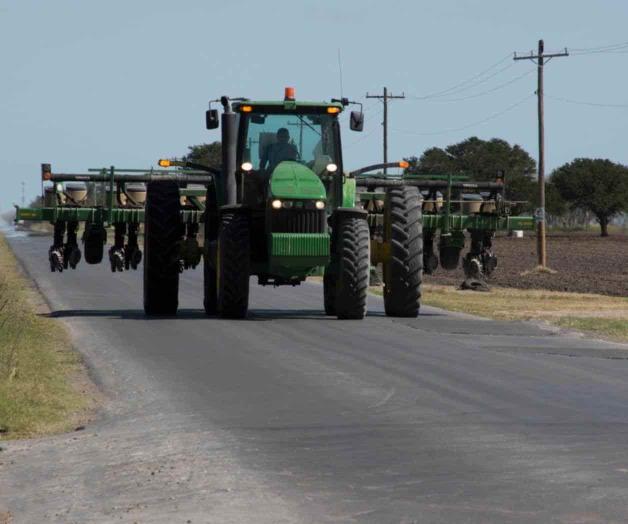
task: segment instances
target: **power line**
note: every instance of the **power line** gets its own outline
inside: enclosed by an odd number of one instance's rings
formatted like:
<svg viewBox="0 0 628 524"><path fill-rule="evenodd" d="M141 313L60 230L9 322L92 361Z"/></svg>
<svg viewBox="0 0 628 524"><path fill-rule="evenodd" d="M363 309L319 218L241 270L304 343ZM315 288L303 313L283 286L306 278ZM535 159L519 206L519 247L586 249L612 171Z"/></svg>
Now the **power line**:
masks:
<svg viewBox="0 0 628 524"><path fill-rule="evenodd" d="M433 132L417 132L395 129L391 129L391 131L402 134L421 136L429 136L445 134L461 131L477 126L495 119L512 110L521 105L528 100L535 96L534 94L530 94L522 99L500 111L489 116L481 120L476 121L460 127L455 128L451 128Z"/></svg>
<svg viewBox="0 0 628 524"><path fill-rule="evenodd" d="M484 83L512 67L512 62L487 76L484 75L502 63L510 57L509 55L489 68L474 76L456 85L444 90L420 96L418 95L409 95L409 97L418 100L424 100L457 94L474 88Z"/></svg>
<svg viewBox="0 0 628 524"><path fill-rule="evenodd" d="M570 53L574 56L582 56L600 54L625 54L628 50L628 46L610 50L600 51L578 52Z"/></svg>
<svg viewBox="0 0 628 524"><path fill-rule="evenodd" d="M584 101L580 101L567 98L549 95L545 94L546 97L555 100L567 103L579 105L590 106L594 107L615 108L628 108L628 104L612 104L600 103Z"/></svg>
<svg viewBox="0 0 628 524"><path fill-rule="evenodd" d="M441 99L433 100L433 102L441 103L458 102L481 97L495 92L500 90L528 76L535 71L532 69L506 82L487 90L477 93L463 97L458 98L446 99Z"/></svg>
<svg viewBox="0 0 628 524"><path fill-rule="evenodd" d="M588 48L572 48L572 54L576 55L591 54L606 53L610 53L623 50L628 48L628 42L619 42L621 43L611 44L607 45Z"/></svg>

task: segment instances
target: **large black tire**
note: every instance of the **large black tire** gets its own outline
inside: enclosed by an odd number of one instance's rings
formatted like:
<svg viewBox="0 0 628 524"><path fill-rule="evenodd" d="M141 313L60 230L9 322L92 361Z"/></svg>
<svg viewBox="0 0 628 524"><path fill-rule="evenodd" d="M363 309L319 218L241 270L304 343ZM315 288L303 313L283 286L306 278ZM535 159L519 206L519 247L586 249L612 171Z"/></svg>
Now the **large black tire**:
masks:
<svg viewBox="0 0 628 524"><path fill-rule="evenodd" d="M177 313L180 266L179 256L180 244L183 234L183 225L181 221L179 189L175 182L152 182L147 184L147 198L145 208L144 282L144 310L147 315L173 315Z"/></svg>
<svg viewBox="0 0 628 524"><path fill-rule="evenodd" d="M217 311L220 316L226 318L245 318L248 310L250 270L250 233L248 216L242 213L234 212L228 212L222 215L218 235L217 258Z"/></svg>
<svg viewBox="0 0 628 524"><path fill-rule="evenodd" d="M335 316L336 314L336 299L337 293L336 286L337 277L335 273L332 273L333 270L330 264L325 270L323 279L324 297L324 307L326 315Z"/></svg>
<svg viewBox="0 0 628 524"><path fill-rule="evenodd" d="M349 217L339 217L338 222L335 241L338 270L336 285L336 299L335 304L336 314L339 319L363 319L367 310L367 298L369 281L370 261L370 239L368 223L364 218L347 216Z"/></svg>
<svg viewBox="0 0 628 524"><path fill-rule="evenodd" d="M422 218L421 209L421 200L417 187L393 187L387 192L386 211L385 221L388 240L390 244L390 258L384 265L384 299L386 315L397 317L417 317L420 305L423 262Z"/></svg>
<svg viewBox="0 0 628 524"><path fill-rule="evenodd" d="M84 255L86 263L91 264L98 264L102 262L104 251L104 246L107 236L106 231L101 224L91 223L86 223L83 236L84 250Z"/></svg>
<svg viewBox="0 0 628 524"><path fill-rule="evenodd" d="M215 315L217 312L217 277L216 270L215 249L210 248L216 241L216 224L218 219L216 211L216 196L215 187L213 184L208 187L206 194L206 204L204 222L204 250L203 257L204 279L204 308L207 315Z"/></svg>

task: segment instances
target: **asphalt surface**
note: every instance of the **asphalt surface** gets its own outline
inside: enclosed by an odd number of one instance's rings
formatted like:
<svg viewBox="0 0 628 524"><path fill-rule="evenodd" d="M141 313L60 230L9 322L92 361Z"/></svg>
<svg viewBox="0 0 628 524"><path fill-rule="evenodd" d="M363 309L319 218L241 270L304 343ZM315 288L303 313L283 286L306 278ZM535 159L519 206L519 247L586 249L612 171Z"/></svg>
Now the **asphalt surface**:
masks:
<svg viewBox="0 0 628 524"><path fill-rule="evenodd" d="M534 522L587 523L628 521L628 347L561 335L528 324L486 321L425 308L417 320L385 318L380 298L369 297L369 317L363 321L339 321L322 314L322 287L315 283L293 288L252 288L251 317L241 322L207 318L202 311L201 270L183 273L180 296L181 312L177 318L147 319L142 312L141 272L111 274L106 266L80 266L78 270L53 275L47 267L48 238L13 238L10 243L49 302L53 316L65 320L94 377L107 397L100 416L83 431L40 440L3 443L0 458L0 509L8 508L16 522L218 522L308 522L437 523Z"/></svg>

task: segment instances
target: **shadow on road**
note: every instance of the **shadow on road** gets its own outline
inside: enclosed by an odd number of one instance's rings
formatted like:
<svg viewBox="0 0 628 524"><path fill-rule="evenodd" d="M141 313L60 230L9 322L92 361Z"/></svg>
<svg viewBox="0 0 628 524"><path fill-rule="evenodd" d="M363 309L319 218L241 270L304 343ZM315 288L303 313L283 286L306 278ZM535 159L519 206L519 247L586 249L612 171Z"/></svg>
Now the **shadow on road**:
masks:
<svg viewBox="0 0 628 524"><path fill-rule="evenodd" d="M208 316L203 309L179 309L177 315L153 316L147 316L142 309L69 309L55 311L40 315L50 318L101 318L131 320L141 320L148 321L169 319L184 320L206 319L211 320L220 320L215 316ZM324 311L317 309L251 309L247 318L241 321L265 321L289 319L298 320L335 320L335 317L325 315ZM385 317L385 313L380 311L373 311L368 313L368 317ZM444 316L441 313L421 313L420 317Z"/></svg>

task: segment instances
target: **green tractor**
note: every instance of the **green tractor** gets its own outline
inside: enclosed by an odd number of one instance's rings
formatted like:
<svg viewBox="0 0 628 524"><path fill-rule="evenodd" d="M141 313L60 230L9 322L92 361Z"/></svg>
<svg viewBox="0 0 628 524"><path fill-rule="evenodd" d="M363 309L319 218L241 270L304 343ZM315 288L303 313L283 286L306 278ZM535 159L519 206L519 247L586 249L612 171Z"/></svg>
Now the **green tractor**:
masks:
<svg viewBox="0 0 628 524"><path fill-rule="evenodd" d="M259 285L299 285L309 276L323 276L325 313L343 319L362 319L366 313L371 259L368 214L356 197L356 178L343 171L339 116L350 102L346 99L323 102L296 101L293 89L287 88L284 100L272 101L221 98L222 114L210 107L206 114L207 129L221 128L222 169L213 171L213 182L207 185L204 220L204 306L207 314L230 318L244 318L248 312L250 276L256 275ZM145 213L145 243L144 306L147 314L174 314L178 305L179 256L177 251L182 235L178 184L174 182L148 183ZM401 260L396 249L397 263L388 266L396 273L388 293L398 305L389 309L392 314L417 316L420 293L420 209L416 192L397 191L391 198L392 213L403 217L403 229L395 233L400 240ZM350 127L355 131L363 130L362 110L351 112ZM415 218L406 220L408 212Z"/></svg>

